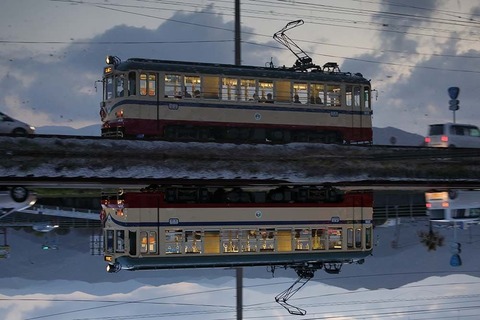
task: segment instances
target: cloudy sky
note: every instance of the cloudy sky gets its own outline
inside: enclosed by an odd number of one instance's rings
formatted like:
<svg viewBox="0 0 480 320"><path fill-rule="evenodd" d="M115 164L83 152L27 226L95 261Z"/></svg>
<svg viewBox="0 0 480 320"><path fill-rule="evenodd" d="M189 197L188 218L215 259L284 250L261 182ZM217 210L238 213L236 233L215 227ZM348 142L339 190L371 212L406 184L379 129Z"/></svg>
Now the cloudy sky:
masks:
<svg viewBox="0 0 480 320"><path fill-rule="evenodd" d="M460 86L460 109L456 114L457 121L478 124L479 115L477 97L480 74L480 4L473 0L427 0L419 2L414 0L347 0L340 2L332 0L241 0L242 40L242 64L262 66L271 60L277 65L293 65L296 57L272 39L272 35L290 21L303 19L306 24L290 31L289 35L320 65L330 61L338 62L342 71L359 72L372 81L374 91L374 126L379 127L393 126L424 135L429 123L452 121L453 115L448 106L447 87ZM0 109L6 113L37 126L54 125L68 125L76 128L99 123L98 111L101 95L95 88L96 81L101 79L105 55L115 55L124 60L130 57L136 57L211 62L234 63L233 20L233 0L163 0L82 0L3 0L0 17Z"/></svg>
<svg viewBox="0 0 480 320"><path fill-rule="evenodd" d="M90 229L80 229L63 236L46 235L42 237L22 231L9 230L9 242L11 246L11 258L0 261L0 318L6 320L67 320L178 319L196 319L235 320L236 296L235 269L208 269L141 271L107 274L102 257L90 255L89 244ZM419 221L409 223L406 218L399 228L375 228L377 242L372 255L361 265L344 265L340 274L331 276L321 270L316 272L314 278L292 297L288 302L307 311L306 317L290 316L273 298L287 288L297 279L293 270L278 269L273 277L264 267L244 268L244 319L339 319L473 319L478 318L480 290L479 268L480 228L476 226L466 230L457 230L457 241L462 243L462 267L451 267L449 243L453 240L453 230L441 229L446 245L430 252L418 240L417 231L428 229L427 225ZM59 250L40 250L41 243L59 244ZM394 239L398 239L398 247L393 249L390 242Z"/></svg>

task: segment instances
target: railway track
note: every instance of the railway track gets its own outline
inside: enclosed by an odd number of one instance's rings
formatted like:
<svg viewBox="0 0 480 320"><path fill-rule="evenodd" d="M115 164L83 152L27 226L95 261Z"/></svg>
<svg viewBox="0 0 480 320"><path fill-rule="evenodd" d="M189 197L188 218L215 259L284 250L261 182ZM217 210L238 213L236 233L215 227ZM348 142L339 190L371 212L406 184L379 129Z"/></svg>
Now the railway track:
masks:
<svg viewBox="0 0 480 320"><path fill-rule="evenodd" d="M262 146L271 147L278 147L280 150L282 146L297 145L303 145L305 149L309 149L313 152L319 149L337 148L341 150L342 148L347 149L353 147L368 150L373 155L357 155L366 158L370 157L373 160L404 159L417 158L421 157L425 158L434 157L440 159L444 158L475 157L480 156L480 149L466 148L435 148L420 146L365 145L349 145L302 143L284 144L269 142L264 144L252 143L244 143L240 144L216 142L176 141L171 141L167 139L161 139L119 138L111 137L51 134L38 134L26 136L18 136L10 134L0 134L0 141L4 138L24 139L28 139L33 141L43 139L51 139L54 144L56 140L74 143L80 141L87 142L95 142L100 141L114 143L121 145L131 146L131 142L162 143L169 148L176 145L179 149L190 143L209 145L217 145L218 149L227 146L238 146L236 147L247 146L261 148Z"/></svg>
<svg viewBox="0 0 480 320"><path fill-rule="evenodd" d="M242 181L302 183L332 183L340 181L398 181L404 179L411 181L480 181L480 167L478 163L480 149L446 149L405 146L383 146L378 145L366 146L300 143L284 144L244 144L158 141L148 140L117 139L85 136L47 135L37 135L29 137L0 136L0 153L2 157L0 164L0 179L31 178L96 179L158 180L165 181Z"/></svg>

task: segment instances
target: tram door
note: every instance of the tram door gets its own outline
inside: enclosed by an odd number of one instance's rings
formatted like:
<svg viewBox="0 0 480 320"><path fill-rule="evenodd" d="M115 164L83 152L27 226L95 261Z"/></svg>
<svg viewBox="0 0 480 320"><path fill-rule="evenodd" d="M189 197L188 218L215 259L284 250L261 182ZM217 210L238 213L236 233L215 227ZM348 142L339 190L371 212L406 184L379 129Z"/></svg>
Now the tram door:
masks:
<svg viewBox="0 0 480 320"><path fill-rule="evenodd" d="M346 106L350 112L351 140L358 141L366 141L372 138L366 134L371 130L370 109L370 90L368 86L363 87L358 85L346 85Z"/></svg>
<svg viewBox="0 0 480 320"><path fill-rule="evenodd" d="M348 219L349 221L351 218L351 223L347 227L347 249L359 249L363 247L363 237L364 239L363 231L363 226L362 222L365 218L363 208L364 206L362 194L358 194L353 197L353 201L352 205L349 209L350 213Z"/></svg>

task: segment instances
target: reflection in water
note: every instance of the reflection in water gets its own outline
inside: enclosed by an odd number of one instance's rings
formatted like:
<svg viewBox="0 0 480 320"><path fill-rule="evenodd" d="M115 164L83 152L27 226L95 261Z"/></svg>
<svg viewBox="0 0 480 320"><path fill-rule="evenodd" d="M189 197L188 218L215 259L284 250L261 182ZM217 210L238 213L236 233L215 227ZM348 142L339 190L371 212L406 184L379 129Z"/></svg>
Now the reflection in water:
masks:
<svg viewBox="0 0 480 320"><path fill-rule="evenodd" d="M283 187L257 188L155 187L135 192L120 192L102 196L104 227L105 259L108 263L107 272L117 272L122 269L131 270L151 270L173 268L198 268L260 266L293 268L299 277L296 283L276 299L293 314L305 314L304 310L287 304L287 300L313 277L316 270L323 269L330 273L339 273L343 264L363 263L365 257L371 254L373 237L372 219L373 209L372 192L352 192L344 193L337 189L325 187Z"/></svg>
<svg viewBox="0 0 480 320"><path fill-rule="evenodd" d="M122 194L112 190L88 199L71 196L45 197L43 190L35 190L39 198L35 207L6 217L2 222L5 232L5 244L10 246L10 257L0 260L3 272L0 281L2 292L15 301L20 293L11 278L29 279L24 285L31 293L46 292L57 293L83 291L102 299L116 292L131 292L147 283L161 292L163 297L177 293L188 294L195 291L191 285L196 282L196 290L207 291L205 285L234 290L234 284L222 279L229 279L235 272L222 267L243 265L245 272L245 314L267 316L286 314L275 308L273 297L298 278L288 290L277 296L277 302L287 302L287 308L295 313L308 310L309 315L328 312L337 316L356 317L368 311L359 309L354 313L347 313L339 304L347 302L353 305L363 299L353 294L362 288L364 303L375 309L385 305L387 299L393 299L389 308L407 317L413 309L424 315L427 307L442 310L442 302L456 305L455 315L468 315L472 307L459 296L474 294L480 290L478 278L478 253L480 234L474 215L477 204L467 201L466 191L446 192L447 196L429 195L423 191L355 191L329 192L322 188L221 188L175 188L138 190L125 187ZM118 259L123 268L167 268L153 272L137 271L105 275L101 253L114 264ZM336 270L342 263L357 262L363 259L365 263L344 266L339 274L319 273L296 296L295 307L290 306L287 301L291 294L314 275L309 272L317 269ZM228 305L235 304L232 295L210 293L207 300L197 297L203 309L214 301ZM431 251L422 243L421 232L429 234L430 230L443 239L443 245ZM26 318L60 312L57 306L24 313L19 300L18 311ZM40 222L56 223L59 227L45 233L36 232L32 227ZM431 211L447 209L458 210L443 217L455 217L455 221L445 222ZM97 220L88 221L73 217L80 211L97 212ZM106 307L106 314L132 314L118 306ZM135 314L178 312L165 305L155 311L143 311ZM250 265L278 267L272 280L265 268L249 267ZM96 283L111 282L107 285L85 287L73 281ZM72 288L66 285L51 287L59 280L71 280ZM405 284L421 289L407 295ZM476 278L461 278L448 275L457 273L468 274ZM105 221L104 233L99 217L102 207ZM187 297L168 301L174 304L185 302ZM384 296L385 301L380 306L376 292ZM141 300L142 296L130 296L126 301ZM319 295L329 308L318 304ZM400 303L412 306L398 311ZM77 318L90 317L80 310ZM50 284L37 285L39 280L48 280ZM232 316L235 312L234 308L223 311ZM134 259L143 260L135 267ZM53 216L55 206L60 215ZM177 283L176 287L168 287L168 283ZM441 314L449 318L448 309ZM197 315L192 313L188 317L196 319ZM322 292L332 292L324 298ZM413 297L408 302L403 296ZM152 293L150 298L161 297ZM184 287L178 283L191 284Z"/></svg>

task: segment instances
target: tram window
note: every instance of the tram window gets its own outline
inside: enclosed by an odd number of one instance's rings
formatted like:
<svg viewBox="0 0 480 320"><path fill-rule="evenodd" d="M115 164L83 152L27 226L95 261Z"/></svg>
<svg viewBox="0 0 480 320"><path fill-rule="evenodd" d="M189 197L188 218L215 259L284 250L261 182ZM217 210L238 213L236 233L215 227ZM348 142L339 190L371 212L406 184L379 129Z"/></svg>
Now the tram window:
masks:
<svg viewBox="0 0 480 320"><path fill-rule="evenodd" d="M306 104L308 101L308 90L307 83L300 83L294 82L293 85L293 97L292 102L297 103Z"/></svg>
<svg viewBox="0 0 480 320"><path fill-rule="evenodd" d="M291 92L291 82L289 81L279 80L275 82L275 101L278 102L282 102L289 103L293 100L291 100L292 95Z"/></svg>
<svg viewBox="0 0 480 320"><path fill-rule="evenodd" d="M222 89L221 96L222 100L227 100L231 101L234 100L238 100L239 96L239 92L237 84L238 84L238 79L234 78L223 78L222 81Z"/></svg>
<svg viewBox="0 0 480 320"><path fill-rule="evenodd" d="M129 97L130 96L133 95L136 95L136 74L135 72L131 72L129 73L128 90L127 88Z"/></svg>
<svg viewBox="0 0 480 320"><path fill-rule="evenodd" d="M165 97L172 98L177 97L182 95L182 77L181 75L171 74L165 74L164 92L165 96Z"/></svg>
<svg viewBox="0 0 480 320"><path fill-rule="evenodd" d="M274 251L275 245L275 230L273 229L260 229L260 231L259 231L261 239L259 239L260 243L260 251Z"/></svg>
<svg viewBox="0 0 480 320"><path fill-rule="evenodd" d="M118 230L116 233L116 252L124 252L125 248L125 231L123 230Z"/></svg>
<svg viewBox="0 0 480 320"><path fill-rule="evenodd" d="M312 229L312 249L315 250L325 250L326 247L327 235L326 229Z"/></svg>
<svg viewBox="0 0 480 320"><path fill-rule="evenodd" d="M292 251L292 230L290 229L283 230L279 229L281 230L277 230L277 248L279 252L287 252ZM297 237L295 240L297 241Z"/></svg>
<svg viewBox="0 0 480 320"><path fill-rule="evenodd" d="M306 228L304 229L295 229L295 250L300 251L310 250L310 229Z"/></svg>
<svg viewBox="0 0 480 320"><path fill-rule="evenodd" d="M122 73L121 75L117 75L115 78L116 87L115 94L116 97L123 97L124 95L124 76Z"/></svg>
<svg viewBox="0 0 480 320"><path fill-rule="evenodd" d="M143 232L140 232L141 245L140 250L141 253L147 253L148 251L148 237L147 232L141 231Z"/></svg>
<svg viewBox="0 0 480 320"><path fill-rule="evenodd" d="M325 100L325 87L323 84L315 83L311 83L310 86L309 94L310 96L309 100L310 104L323 104Z"/></svg>
<svg viewBox="0 0 480 320"><path fill-rule="evenodd" d="M156 242L157 236L155 231L150 231L149 234L148 242L149 244L148 250L150 254L153 254L157 253L157 240Z"/></svg>
<svg viewBox="0 0 480 320"><path fill-rule="evenodd" d="M362 229L358 228L354 229L352 228L348 228L347 231L347 247L350 248L361 248L362 244Z"/></svg>
<svg viewBox="0 0 480 320"><path fill-rule="evenodd" d="M114 251L114 230L107 230L105 235L106 239L105 240L106 252L111 253L115 252Z"/></svg>
<svg viewBox="0 0 480 320"><path fill-rule="evenodd" d="M337 250L341 250L342 248L342 228L337 228L331 227L329 228L328 229L328 233L329 249Z"/></svg>
<svg viewBox="0 0 480 320"><path fill-rule="evenodd" d="M209 254L216 254L220 253L220 232L218 231L204 231L204 253Z"/></svg>
<svg viewBox="0 0 480 320"><path fill-rule="evenodd" d="M364 105L367 109L371 108L371 99L370 88L368 87L364 87Z"/></svg>
<svg viewBox="0 0 480 320"><path fill-rule="evenodd" d="M353 228L348 228L347 231L347 248L354 248L354 239L353 241L354 235Z"/></svg>
<svg viewBox="0 0 480 320"><path fill-rule="evenodd" d="M140 74L140 95L142 96L146 96L147 94L147 75L145 74Z"/></svg>
<svg viewBox="0 0 480 320"><path fill-rule="evenodd" d="M156 94L156 75L152 74L149 74L148 79L148 95L151 96L155 96Z"/></svg>
<svg viewBox="0 0 480 320"><path fill-rule="evenodd" d="M328 106L341 106L341 89L339 85L327 85L327 94L326 99L327 97L326 104Z"/></svg>
<svg viewBox="0 0 480 320"><path fill-rule="evenodd" d="M274 97L273 92L273 81L259 80L258 84L259 88L259 101L262 102L266 102L270 103L273 102Z"/></svg>
<svg viewBox="0 0 480 320"><path fill-rule="evenodd" d="M217 76L205 76L204 75L202 85L203 83L203 97L206 99L219 99L219 77Z"/></svg>
<svg viewBox="0 0 480 320"><path fill-rule="evenodd" d="M202 251L202 235L201 231L185 231L185 252L188 253L201 253Z"/></svg>
<svg viewBox="0 0 480 320"><path fill-rule="evenodd" d="M362 229L358 228L356 228L355 231L355 247L357 248L361 248L362 246Z"/></svg>
<svg viewBox="0 0 480 320"><path fill-rule="evenodd" d="M235 229L229 229L225 230L222 230L221 240L222 242L223 252L226 253L234 253L239 252L239 230Z"/></svg>
<svg viewBox="0 0 480 320"><path fill-rule="evenodd" d="M353 99L354 107L360 107L361 105L361 88L357 86L354 87L354 92Z"/></svg>
<svg viewBox="0 0 480 320"><path fill-rule="evenodd" d="M240 101L258 101L258 95L256 85L256 80L252 79L241 79L240 82Z"/></svg>
<svg viewBox="0 0 480 320"><path fill-rule="evenodd" d="M183 232L182 230L174 229L166 229L165 232L165 249L166 254L179 254L182 252L181 248L183 240Z"/></svg>
<svg viewBox="0 0 480 320"><path fill-rule="evenodd" d="M257 237L258 231L256 230L245 230L241 231L241 251L244 252L256 252L258 247L257 244Z"/></svg>
<svg viewBox="0 0 480 320"><path fill-rule="evenodd" d="M198 76L185 76L185 88L186 92L192 96L194 98L200 98L201 96L201 78Z"/></svg>
<svg viewBox="0 0 480 320"><path fill-rule="evenodd" d="M137 252L137 245L136 232L132 231L129 231L128 235L129 239L129 254L132 256L136 256Z"/></svg>
<svg viewBox="0 0 480 320"><path fill-rule="evenodd" d="M111 77L107 77L105 80L105 100L108 100L113 98L113 78Z"/></svg>
<svg viewBox="0 0 480 320"><path fill-rule="evenodd" d="M371 227L367 227L365 231L365 248L367 249L371 249L372 247L372 229Z"/></svg>
<svg viewBox="0 0 480 320"><path fill-rule="evenodd" d="M345 95L346 93L345 100L345 104L347 107L351 107L352 105L353 96L352 98L353 92L353 86L349 85L347 85Z"/></svg>

